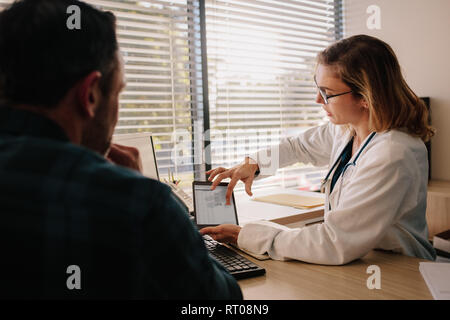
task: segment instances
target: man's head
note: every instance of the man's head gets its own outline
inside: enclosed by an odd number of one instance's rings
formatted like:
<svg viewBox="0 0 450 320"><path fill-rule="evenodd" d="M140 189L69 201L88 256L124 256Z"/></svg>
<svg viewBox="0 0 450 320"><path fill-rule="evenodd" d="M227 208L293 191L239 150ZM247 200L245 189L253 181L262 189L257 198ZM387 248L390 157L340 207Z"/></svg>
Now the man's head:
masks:
<svg viewBox="0 0 450 320"><path fill-rule="evenodd" d="M75 0L23 0L15 2L10 8L0 12L0 105L27 108L48 115L62 125L72 140L102 153L108 148L114 127L117 121L118 95L123 86L123 71L122 62L119 55L115 29L115 17L110 13L100 11L85 3ZM67 22L73 13L67 10L73 4L80 8L81 29L68 29Z"/></svg>

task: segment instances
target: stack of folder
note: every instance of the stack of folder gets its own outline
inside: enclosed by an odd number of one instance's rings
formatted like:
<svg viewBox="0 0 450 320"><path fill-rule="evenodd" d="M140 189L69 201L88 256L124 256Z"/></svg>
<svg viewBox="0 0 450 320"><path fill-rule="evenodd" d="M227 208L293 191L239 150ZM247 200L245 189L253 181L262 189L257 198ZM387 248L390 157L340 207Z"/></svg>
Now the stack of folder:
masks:
<svg viewBox="0 0 450 320"><path fill-rule="evenodd" d="M313 197L303 196L292 194L276 194L254 198L251 200L265 202L274 204L288 206L300 209L309 209L320 206L324 205L324 199L319 197Z"/></svg>

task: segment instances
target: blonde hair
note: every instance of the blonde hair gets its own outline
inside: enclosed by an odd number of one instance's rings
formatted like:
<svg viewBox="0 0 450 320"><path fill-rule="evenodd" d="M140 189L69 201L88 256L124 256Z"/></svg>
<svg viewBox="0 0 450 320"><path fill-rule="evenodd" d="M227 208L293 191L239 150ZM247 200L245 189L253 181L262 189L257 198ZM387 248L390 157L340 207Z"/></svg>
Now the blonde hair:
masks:
<svg viewBox="0 0 450 320"><path fill-rule="evenodd" d="M426 143L434 134L435 130L428 125L428 111L424 103L410 88L404 79L395 53L388 44L376 38L365 35L357 35L339 41L331 45L318 55L318 64L335 67L342 81L350 87L355 97L361 97L365 99L369 108L369 121L372 130L379 132L394 129L404 129L411 135L419 137Z"/></svg>

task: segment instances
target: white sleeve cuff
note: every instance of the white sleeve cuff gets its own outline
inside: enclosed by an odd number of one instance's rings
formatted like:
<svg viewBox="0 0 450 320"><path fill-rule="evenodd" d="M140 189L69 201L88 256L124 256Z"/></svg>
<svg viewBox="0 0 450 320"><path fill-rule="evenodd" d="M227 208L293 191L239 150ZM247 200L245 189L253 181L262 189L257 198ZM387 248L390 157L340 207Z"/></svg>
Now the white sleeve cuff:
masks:
<svg viewBox="0 0 450 320"><path fill-rule="evenodd" d="M289 228L272 222L266 221L258 221L249 223L243 226L239 234L237 243L238 247L250 252L262 255L268 253L271 258L278 260L284 260L276 255L275 255L272 249L272 245L275 238L281 231L288 230L292 230Z"/></svg>
<svg viewBox="0 0 450 320"><path fill-rule="evenodd" d="M260 173L258 177L266 177L270 176L275 175L279 167L279 150L278 146L274 146L269 149L259 151L247 156L255 161L258 165Z"/></svg>

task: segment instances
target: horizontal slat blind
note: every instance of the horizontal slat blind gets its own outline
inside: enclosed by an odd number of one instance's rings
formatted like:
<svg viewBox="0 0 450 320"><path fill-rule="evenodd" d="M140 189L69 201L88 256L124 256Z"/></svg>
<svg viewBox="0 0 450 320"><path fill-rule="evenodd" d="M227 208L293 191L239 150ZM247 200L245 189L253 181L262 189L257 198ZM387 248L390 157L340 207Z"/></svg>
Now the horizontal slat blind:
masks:
<svg viewBox="0 0 450 320"><path fill-rule="evenodd" d="M206 20L211 137L211 146L212 167L224 166L229 167L243 160L245 155L278 143L282 137L296 134L326 121L321 107L315 103L316 89L313 82L316 54L336 39L335 20L335 2L322 0L297 1L255 0L206 0ZM307 185L317 185L323 174L323 169L317 169L301 164L281 170L278 175L261 183L287 186L292 184Z"/></svg>
<svg viewBox="0 0 450 320"><path fill-rule="evenodd" d="M312 81L316 54L339 36L341 24L339 10L341 0L205 0L205 6L209 88L209 107L212 167L233 165L247 154L277 143L283 137L295 134L326 121L321 108L314 101L316 92ZM117 18L117 31L120 49L124 57L127 86L120 98L119 122L115 133L153 132L160 174L165 175L169 168L185 181L193 178L194 165L202 161L202 150L203 110L199 4L198 0L155 0L143 1L121 0L87 0L86 2L113 12ZM322 177L322 171L300 164L281 170L277 176L265 181L269 184L289 186L292 182L305 185L315 184ZM0 0L0 10L10 4L13 0Z"/></svg>
<svg viewBox="0 0 450 320"><path fill-rule="evenodd" d="M154 138L160 174L165 175L169 169L185 181L192 180L194 165L192 134L194 125L202 127L202 112L201 69L196 68L201 63L198 2L185 0L156 0L144 1L122 0L86 0L85 2L104 10L113 12L117 19L117 32L119 45L124 59L127 85L120 98L119 121L114 134L121 134L141 132L151 132ZM0 0L0 9L4 8L14 0Z"/></svg>
<svg viewBox="0 0 450 320"><path fill-rule="evenodd" d="M119 121L114 134L121 134L141 132L151 132L154 138L160 174L165 175L169 169L185 182L193 179L194 164L192 134L194 125L202 128L202 109L201 70L196 67L201 63L198 1L178 0L156 0L144 1L122 0L86 0L85 2L104 10L113 12L117 19L117 32L119 45L124 59L127 85L120 98ZM0 10L11 4L14 0L0 0ZM202 149L197 147L197 152Z"/></svg>
<svg viewBox="0 0 450 320"><path fill-rule="evenodd" d="M121 96L120 102L119 119L115 134L122 134L140 132L151 132L154 138L156 158L157 158L160 175L165 176L169 170L185 182L192 180L194 167L192 136L194 123L201 121L202 98L201 93L201 70L196 69L200 56L200 37L197 31L199 23L198 5L195 1L177 0L160 0L142 1L120 0L92 0L87 2L114 13L117 19L117 31L120 48L124 58L127 85Z"/></svg>

